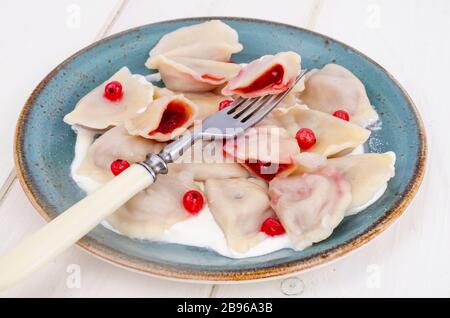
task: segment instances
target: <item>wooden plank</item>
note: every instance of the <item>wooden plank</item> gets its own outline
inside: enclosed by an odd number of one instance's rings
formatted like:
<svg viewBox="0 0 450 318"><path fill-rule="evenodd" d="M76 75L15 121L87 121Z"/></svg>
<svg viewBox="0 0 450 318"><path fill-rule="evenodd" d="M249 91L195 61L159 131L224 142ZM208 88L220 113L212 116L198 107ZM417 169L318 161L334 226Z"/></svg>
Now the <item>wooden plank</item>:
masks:
<svg viewBox="0 0 450 318"><path fill-rule="evenodd" d="M23 102L40 79L62 60L79 49L93 41L111 33L110 29L123 2L109 0L95 1L61 1L56 6L54 2L27 5L30 16L24 15L22 20L17 20L20 3L11 4L1 13L6 17L0 16L0 26L4 28L14 26L19 28L15 36L11 36L3 43L9 43L10 47L1 47L17 62L9 63L6 74L10 77L7 87L13 84L19 88L0 97L0 101L12 105L1 119L2 136L9 134L11 140L16 117ZM77 247L73 247L28 280L16 287L0 294L0 297L150 297L201 297L209 295L211 286L207 285L193 285L185 283L170 282L127 271L109 264L86 253ZM2 169L6 174L0 176L0 182L9 179L1 190L4 194L8 193L0 203L0 255L24 237L37 229L44 224L26 198L18 183L14 181L13 174L8 177L8 169ZM0 158L3 167L12 167L12 141L1 139L0 149L2 152ZM31 48L35 48L32 59L25 59ZM77 284L77 271L81 271L81 286ZM23 40L28 34L32 39L27 44ZM22 47L15 57L13 50ZM29 69L33 70L32 75L27 73ZM22 73L27 75L25 82ZM17 25L20 21L25 25Z"/></svg>
<svg viewBox="0 0 450 318"><path fill-rule="evenodd" d="M0 41L0 49L2 53L1 64L2 76L0 80L0 85L3 89L0 95L0 104L2 108L0 120L0 163L2 167L0 171L0 186L5 181L13 166L12 152L13 138L17 117L24 103L34 88L45 75L54 67L70 55L88 44L101 35L105 22L109 21L110 17L117 9L117 5L121 4L122 0L101 0L97 1L81 0L69 0L59 1L45 0L43 1L3 1L0 13L0 28L7 31L2 33L2 41Z"/></svg>
<svg viewBox="0 0 450 318"><path fill-rule="evenodd" d="M74 246L68 250L42 269L17 286L4 292L0 292L0 297L122 297L206 297L210 291L207 285L180 283L162 280L125 270L105 262L87 253L80 248ZM41 227L45 223L27 200L19 184L15 180L10 193L0 208L0 255L13 246L22 238Z"/></svg>
<svg viewBox="0 0 450 318"><path fill-rule="evenodd" d="M343 1L324 1L315 29L354 46L370 56L387 68L405 87L419 107L427 129L429 148L428 170L420 191L402 218L378 238L367 246L338 262L297 276L292 279L256 284L233 286L223 286L216 291L215 296L280 297L284 296L309 297L345 297L446 296L450 295L450 256L448 250L450 218L448 211L448 194L450 175L446 160L450 154L447 145L449 108L445 106L448 81L444 71L450 69L448 57L450 53L450 44L443 33L450 28L450 3L446 1L433 1L432 6L429 2L405 0L399 1L347 0Z"/></svg>
<svg viewBox="0 0 450 318"><path fill-rule="evenodd" d="M161 21L188 17L211 16L232 16L265 19L303 26L307 26L309 22L308 19L315 7L316 1L312 0L293 1L289 0L278 0L276 4L270 0L223 1L219 0L192 0L188 1L182 0L155 0L151 1L139 0L131 0L126 5L121 16L117 20L111 30L114 33L145 24Z"/></svg>

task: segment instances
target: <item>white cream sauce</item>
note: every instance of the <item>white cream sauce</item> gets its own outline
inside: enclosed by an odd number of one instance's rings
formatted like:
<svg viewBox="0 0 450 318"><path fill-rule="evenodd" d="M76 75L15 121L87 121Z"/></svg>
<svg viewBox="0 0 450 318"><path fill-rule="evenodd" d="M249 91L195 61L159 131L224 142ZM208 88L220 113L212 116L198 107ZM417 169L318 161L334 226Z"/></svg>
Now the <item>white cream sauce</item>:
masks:
<svg viewBox="0 0 450 318"><path fill-rule="evenodd" d="M208 248L213 250L222 255L232 258L244 258L257 256L267 254L281 249L293 247L287 235L282 235L275 237L268 237L260 243L244 253L237 252L228 247L223 232L215 221L211 212L206 204L204 209L196 216L175 224L161 235L153 238L151 240ZM97 133L80 127L73 127L77 134L77 138L75 148L75 156L71 168L72 177L79 187L88 193L95 191L101 184L88 177L79 175L76 172L82 161L85 157L89 147L94 140ZM354 214L364 209L375 202L383 194L386 189L385 184L374 196L371 200L362 206L349 211L349 214ZM102 221L102 225L109 229L121 234L106 221ZM362 145L350 153L355 154L364 153L364 149Z"/></svg>

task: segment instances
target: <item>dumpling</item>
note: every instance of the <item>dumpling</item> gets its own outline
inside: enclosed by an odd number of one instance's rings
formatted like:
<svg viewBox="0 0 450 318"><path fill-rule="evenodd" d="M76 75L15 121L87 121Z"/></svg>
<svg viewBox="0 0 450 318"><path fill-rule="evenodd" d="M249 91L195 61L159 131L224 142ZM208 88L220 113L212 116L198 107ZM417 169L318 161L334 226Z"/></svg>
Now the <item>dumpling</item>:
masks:
<svg viewBox="0 0 450 318"><path fill-rule="evenodd" d="M185 132L188 127L192 125L198 111L197 106L182 95L173 95L171 96L162 96L150 104L144 112L125 122L125 127L131 135L141 136L148 139L153 139L159 141L166 141L171 140Z"/></svg>
<svg viewBox="0 0 450 318"><path fill-rule="evenodd" d="M199 139L194 145L183 154L177 161L178 169L192 173L193 176L196 181L204 181L210 179L244 178L248 176L248 171L241 165L224 154L222 146L222 140L208 142Z"/></svg>
<svg viewBox="0 0 450 318"><path fill-rule="evenodd" d="M279 117L286 113L289 108L294 107L300 109L307 110L309 109L306 105L297 103L290 106L282 107L278 106L270 113L266 116L258 123L254 126L257 127L267 127L278 126L282 126L279 119L277 118Z"/></svg>
<svg viewBox="0 0 450 318"><path fill-rule="evenodd" d="M301 152L296 141L285 129L277 127L255 127L249 129L239 136L234 140L227 140L224 146L224 150L230 157L234 158L248 169L259 177L266 180L270 180L280 173L295 167L293 157Z"/></svg>
<svg viewBox="0 0 450 318"><path fill-rule="evenodd" d="M351 122L364 127L374 123L378 120L378 116L370 103L364 86L360 80L353 74L345 68L336 64L327 64L320 70L313 70L306 75L305 84L305 89L300 95L300 99L312 109L332 114L336 111L342 109L349 113Z"/></svg>
<svg viewBox="0 0 450 318"><path fill-rule="evenodd" d="M218 20L214 20L196 25L181 28L163 36L157 45L150 51L146 66L151 69L158 69L165 86L172 90L184 92L202 92L209 91L223 84L238 74L242 66L229 61L231 54L238 52L242 50L242 46L238 41L238 35L236 31L224 23Z"/></svg>
<svg viewBox="0 0 450 318"><path fill-rule="evenodd" d="M65 116L64 120L67 124L74 125L75 124L94 129L105 129L111 126L121 125L126 120L134 116L144 109L153 99L153 85L146 81L145 77L137 74L133 75L127 67L123 67L109 79L83 97L77 104L74 110ZM105 88L107 84L117 80L122 86L122 95L120 99L112 101L105 97Z"/></svg>
<svg viewBox="0 0 450 318"><path fill-rule="evenodd" d="M146 64L147 67L159 70L162 79L166 87L172 90L184 92L204 92L209 91L223 84L236 76L241 69L240 65L233 63L187 57L168 57L164 55L159 55L151 59L151 63Z"/></svg>
<svg viewBox="0 0 450 318"><path fill-rule="evenodd" d="M394 152L387 152L382 154L375 153L371 153L356 155L345 156L345 157L329 159L328 164L336 168L351 185L352 197L352 201L347 211L346 215L354 214L360 211L359 207L366 205L385 185L395 174L395 163L396 157Z"/></svg>
<svg viewBox="0 0 450 318"><path fill-rule="evenodd" d="M222 90L222 94L227 95L239 95L245 97L250 97L261 96L271 94L277 94L287 89L293 85L297 76L300 71L300 56L296 53L290 51L279 53L275 55L267 55L255 60L243 67L238 76L231 80Z"/></svg>
<svg viewBox="0 0 450 318"><path fill-rule="evenodd" d="M219 20L212 20L202 23L180 28L163 36L155 47L149 52L150 58L163 54L167 56L181 56L215 60L224 62L229 61L231 54L241 51L243 47L239 42L238 33L228 25Z"/></svg>
<svg viewBox="0 0 450 318"><path fill-rule="evenodd" d="M232 101L231 97L226 97L222 95L217 94L213 92L195 93L189 93L175 92L170 90L166 88L160 88L156 86L155 87L154 99L160 98L160 97L177 95L181 94L196 105L198 109L198 111L195 119L202 120L218 111L220 106L221 102L227 100Z"/></svg>
<svg viewBox="0 0 450 318"><path fill-rule="evenodd" d="M169 169L168 175L158 175L157 181L149 187L136 195L107 219L110 224L116 229L122 233L133 238L144 239L151 239L162 233L176 223L186 220L192 216L183 208L182 199L185 193L190 190L200 190L194 182L191 174L184 172L176 172Z"/></svg>
<svg viewBox="0 0 450 318"><path fill-rule="evenodd" d="M237 178L235 179L208 179L205 183L205 191L210 209L216 221L223 231L229 247L238 252L244 253L260 242L265 238L265 234L261 232L261 226L266 218L273 216L273 212L270 208L270 203L266 188L258 184L243 178Z"/></svg>
<svg viewBox="0 0 450 318"><path fill-rule="evenodd" d="M240 162L253 161L259 160L263 162L282 163L292 163L292 157L300 152L299 147L296 141L284 128L267 126L269 127L255 127L248 129L243 133L237 136L237 138L233 140L227 140L224 146L224 151L229 155L235 158Z"/></svg>
<svg viewBox="0 0 450 318"><path fill-rule="evenodd" d="M295 106L285 109L276 109L271 114L274 120L278 122L283 127L294 137L300 128L309 128L314 132L316 139L316 143L305 151L312 152L326 156L330 156L341 152L344 150L352 149L364 143L370 137L370 131L361 127L325 113L313 110L307 110L300 106Z"/></svg>
<svg viewBox="0 0 450 318"><path fill-rule="evenodd" d="M271 200L271 206L280 220L295 248L300 250L310 246L314 243L324 240L331 235L334 228L340 223L344 216L344 214L351 202L352 198L350 185L335 168L329 166L322 167L315 171L298 175L293 175L286 177L276 177L269 184L269 193Z"/></svg>
<svg viewBox="0 0 450 318"><path fill-rule="evenodd" d="M118 159L127 160L130 164L145 160L147 153L157 153L163 148L164 144L149 140L136 136L129 135L123 126L118 126L109 130L93 142L89 149L85 158L77 170L77 174L90 177L98 182L103 183L108 181L114 177L110 169L111 163Z"/></svg>

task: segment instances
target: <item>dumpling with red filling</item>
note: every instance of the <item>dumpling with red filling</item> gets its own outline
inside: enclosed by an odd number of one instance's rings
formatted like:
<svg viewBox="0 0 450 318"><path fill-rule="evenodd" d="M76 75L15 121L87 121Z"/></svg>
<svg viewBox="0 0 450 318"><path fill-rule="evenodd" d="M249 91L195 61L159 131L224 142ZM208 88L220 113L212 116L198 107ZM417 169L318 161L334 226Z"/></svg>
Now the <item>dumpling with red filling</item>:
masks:
<svg viewBox="0 0 450 318"><path fill-rule="evenodd" d="M324 240L332 234L333 230L342 220L346 211L351 203L352 197L350 184L334 167L328 166L324 166L314 171L286 177L276 177L269 184L269 193L271 200L271 206L280 220L295 248L300 250L310 246L314 243Z"/></svg>
<svg viewBox="0 0 450 318"><path fill-rule="evenodd" d="M224 23L218 20L214 20L191 26L181 28L163 36L157 45L150 51L146 66L151 69L158 69L165 86L172 90L183 92L204 92L209 91L225 83L239 73L241 66L229 61L231 54L241 51L242 47L238 40L238 35L236 31Z"/></svg>
<svg viewBox="0 0 450 318"><path fill-rule="evenodd" d="M101 136L97 138L89 148L86 156L76 172L80 175L89 177L98 182L103 183L108 181L114 177L110 169L111 163L117 159L126 160L130 164L145 160L147 153L157 153L163 148L164 144L160 143L137 136L133 136L129 135L123 126L118 126L109 130Z"/></svg>
<svg viewBox="0 0 450 318"><path fill-rule="evenodd" d="M195 119L202 120L218 111L221 103L225 101L232 102L233 100L229 97L224 96L213 92L195 93L189 93L175 92L170 90L166 88L160 88L156 86L153 88L155 89L154 98L156 99L165 96L171 96L181 94L192 102L197 105L198 111Z"/></svg>
<svg viewBox="0 0 450 318"><path fill-rule="evenodd" d="M270 180L280 173L287 170L294 168L295 164L293 158L300 153L299 147L294 137L290 136L288 132L283 128L271 126L265 127L256 127L250 128L233 140L227 140L224 146L224 150L230 157L234 158L252 172L261 178L266 180Z"/></svg>
<svg viewBox="0 0 450 318"><path fill-rule="evenodd" d="M265 238L265 234L261 232L261 226L265 219L274 215L270 207L270 202L267 190L263 185L256 183L244 178L237 178L233 179L208 179L205 183L205 191L208 201L209 207L216 221L224 233L229 247L238 252L244 253L259 243Z"/></svg>
<svg viewBox="0 0 450 318"><path fill-rule="evenodd" d="M341 152L345 150L352 149L364 143L370 137L370 131L359 126L333 116L329 114L318 111L305 109L301 106L295 106L285 109L276 109L271 114L272 121L276 122L287 130L291 136L295 137L296 133L302 128L308 128L313 131L317 142L310 148L303 151L311 152L323 155L327 157Z"/></svg>
<svg viewBox="0 0 450 318"><path fill-rule="evenodd" d="M198 111L197 106L182 95L172 95L170 96L162 96L150 104L144 112L125 122L125 126L130 134L163 142L171 140L185 132L188 127L192 125Z"/></svg>
<svg viewBox="0 0 450 318"><path fill-rule="evenodd" d="M287 89L293 85L297 76L300 71L300 56L296 53L289 51L279 53L275 55L267 55L255 60L243 67L238 76L231 80L222 90L223 95L239 95L245 97L250 97L261 96L271 94L277 94Z"/></svg>
<svg viewBox="0 0 450 318"><path fill-rule="evenodd" d="M204 92L209 91L225 83L238 74L240 70L240 65L234 63L187 57L175 56L170 57L163 55L158 55L145 65L148 67L159 70L162 79L166 87L172 90L183 92Z"/></svg>
<svg viewBox="0 0 450 318"><path fill-rule="evenodd" d="M153 85L146 81L145 77L137 74L132 74L127 67L123 67L109 79L83 97L77 104L74 110L64 117L64 121L71 125L79 125L93 129L105 129L114 126L121 125L126 120L134 116L144 109L153 99ZM121 92L117 100L109 100L105 95L105 89L107 84L114 81L120 82L121 88Z"/></svg>
<svg viewBox="0 0 450 318"><path fill-rule="evenodd" d="M299 95L300 99L312 109L332 114L338 110L344 110L348 112L351 122L364 127L374 123L378 120L378 116L376 112L372 107L363 84L355 75L345 68L336 64L327 64L320 70L313 70L305 75L305 88Z"/></svg>
<svg viewBox="0 0 450 318"><path fill-rule="evenodd" d="M187 172L178 172L169 168L169 173L166 175L159 175L156 182L146 189L140 192L132 198L107 219L110 224L116 229L122 233L130 237L140 239L151 239L161 234L175 224L185 220L192 216L184 208L182 199L185 193L190 190L200 190L194 182L191 174Z"/></svg>

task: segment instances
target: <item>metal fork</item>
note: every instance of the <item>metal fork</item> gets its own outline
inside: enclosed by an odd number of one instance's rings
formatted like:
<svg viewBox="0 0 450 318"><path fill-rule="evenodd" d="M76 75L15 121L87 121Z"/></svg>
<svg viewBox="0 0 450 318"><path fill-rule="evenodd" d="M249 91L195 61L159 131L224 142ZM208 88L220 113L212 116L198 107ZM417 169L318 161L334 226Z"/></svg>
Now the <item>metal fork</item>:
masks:
<svg viewBox="0 0 450 318"><path fill-rule="evenodd" d="M293 85L288 89L276 95L269 95L247 99L240 97L234 100L229 106L218 112L206 118L201 124L201 129L184 135L180 138L166 146L159 154L149 154L146 161L138 163L147 169L155 178L158 173L166 174L168 170L167 164L175 161L198 139L210 140L220 138L225 139L232 138L258 123L276 107L302 78L306 74L307 70L302 70L302 72L297 76Z"/></svg>
<svg viewBox="0 0 450 318"><path fill-rule="evenodd" d="M86 197L71 207L33 234L18 244L15 248L0 258L0 291L15 284L44 265L77 241L136 194L149 186L156 180L157 174L163 174L168 172L167 164L175 161L180 156L198 139L231 138L259 122L277 106L290 91L292 87L283 93L248 99L238 98L226 108L205 119L200 130L196 130L167 145L159 154L149 154L145 161L134 164L90 195ZM296 78L295 85L305 75L306 69Z"/></svg>

